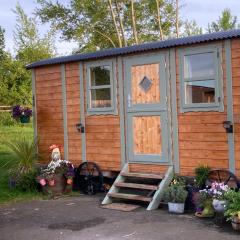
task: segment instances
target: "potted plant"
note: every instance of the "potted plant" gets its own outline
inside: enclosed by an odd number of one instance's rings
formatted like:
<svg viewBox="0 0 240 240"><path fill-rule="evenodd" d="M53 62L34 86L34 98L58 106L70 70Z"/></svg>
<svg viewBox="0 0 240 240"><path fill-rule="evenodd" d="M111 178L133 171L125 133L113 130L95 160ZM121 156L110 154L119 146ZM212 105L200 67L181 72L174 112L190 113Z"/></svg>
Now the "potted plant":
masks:
<svg viewBox="0 0 240 240"><path fill-rule="evenodd" d="M212 203L213 200L211 192L209 192L209 189L202 189L204 190L199 190L199 191L195 196L196 211L195 216L204 218L207 217L213 217L214 215L214 209Z"/></svg>
<svg viewBox="0 0 240 240"><path fill-rule="evenodd" d="M163 192L163 197L164 201L168 203L168 206L169 212L176 213L182 213L184 212L185 202L188 193L185 188L185 183L182 183L184 182L180 180L175 178L171 183L169 187Z"/></svg>
<svg viewBox="0 0 240 240"><path fill-rule="evenodd" d="M230 220L232 225L232 228L235 230L240 231L240 192L235 192L234 190L230 190L225 194L226 204L224 214L227 218L228 216L227 220Z"/></svg>
<svg viewBox="0 0 240 240"><path fill-rule="evenodd" d="M44 187L43 190L43 191L48 193L50 191L44 191L47 189L44 189L44 188L48 188L52 193L54 195L59 195L63 193L64 193L66 189L68 193L70 190L66 188L67 182L68 178L69 179L68 184L70 184L69 181L71 181L75 174L74 171L74 166L69 161L65 160L61 160L60 148L56 145L52 145L50 148L51 152L52 160L45 168L41 169L41 173L38 177L38 182ZM42 183L46 183L47 184L43 185ZM42 182L41 184L40 179Z"/></svg>
<svg viewBox="0 0 240 240"><path fill-rule="evenodd" d="M12 115L14 119L21 122L22 123L28 123L30 122L30 118L32 115L32 111L31 109L27 107L23 107L19 105L15 105L17 106L14 106L12 111Z"/></svg>
<svg viewBox="0 0 240 240"><path fill-rule="evenodd" d="M213 198L213 202L212 203L214 208L216 212L224 212L224 211L226 204L225 196L228 191L230 190L228 186L223 183L213 182L209 191L213 192L212 193Z"/></svg>
<svg viewBox="0 0 240 240"><path fill-rule="evenodd" d="M202 165L198 166L195 170L195 172L194 187L197 188L199 190L205 188L205 183L209 174L210 170L210 169L211 168L206 165Z"/></svg>

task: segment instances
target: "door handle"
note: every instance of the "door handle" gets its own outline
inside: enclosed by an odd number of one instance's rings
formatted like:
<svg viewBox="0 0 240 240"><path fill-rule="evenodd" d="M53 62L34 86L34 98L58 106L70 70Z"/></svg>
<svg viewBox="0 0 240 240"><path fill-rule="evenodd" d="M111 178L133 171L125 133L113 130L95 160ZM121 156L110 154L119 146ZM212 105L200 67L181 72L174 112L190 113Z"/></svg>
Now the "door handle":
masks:
<svg viewBox="0 0 240 240"><path fill-rule="evenodd" d="M76 130L77 128L78 132L83 133L85 132L85 128L82 123L77 123L76 126Z"/></svg>

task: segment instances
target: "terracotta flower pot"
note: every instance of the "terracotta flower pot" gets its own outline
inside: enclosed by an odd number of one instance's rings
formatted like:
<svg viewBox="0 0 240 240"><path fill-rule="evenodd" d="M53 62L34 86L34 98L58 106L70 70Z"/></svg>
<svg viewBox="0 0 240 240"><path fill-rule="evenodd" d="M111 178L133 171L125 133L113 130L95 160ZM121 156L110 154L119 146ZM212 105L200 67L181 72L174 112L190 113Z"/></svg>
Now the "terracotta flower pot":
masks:
<svg viewBox="0 0 240 240"><path fill-rule="evenodd" d="M231 222L232 224L232 228L237 231L240 231L240 218L236 216L234 217L233 217Z"/></svg>
<svg viewBox="0 0 240 240"><path fill-rule="evenodd" d="M73 179L72 178L68 178L67 180L67 184L70 185L73 183Z"/></svg>
<svg viewBox="0 0 240 240"><path fill-rule="evenodd" d="M55 184L55 183L54 179L50 180L48 182L49 187L50 186L54 186Z"/></svg>

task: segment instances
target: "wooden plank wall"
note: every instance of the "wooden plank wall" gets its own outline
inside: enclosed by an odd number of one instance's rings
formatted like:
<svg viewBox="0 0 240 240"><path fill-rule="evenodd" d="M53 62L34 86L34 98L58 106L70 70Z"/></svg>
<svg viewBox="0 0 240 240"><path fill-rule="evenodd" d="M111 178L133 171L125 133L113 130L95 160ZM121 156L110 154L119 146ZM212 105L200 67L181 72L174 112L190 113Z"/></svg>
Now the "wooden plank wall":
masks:
<svg viewBox="0 0 240 240"><path fill-rule="evenodd" d="M82 152L81 133L78 132L75 125L81 122L80 119L80 92L79 69L79 63L68 63L65 68L66 84L67 111L67 123L68 145L68 158L75 166L79 166L82 162Z"/></svg>
<svg viewBox="0 0 240 240"><path fill-rule="evenodd" d="M240 40L238 39L234 39L236 40L232 40L231 49L232 47L232 65L233 93L233 102L234 122L234 132L235 152L235 153L236 174L240 177Z"/></svg>
<svg viewBox="0 0 240 240"><path fill-rule="evenodd" d="M206 164L213 168L221 168L228 169L228 149L227 134L221 123L227 119L226 107L226 85L225 72L224 45L222 41L223 53L223 78L224 100L224 112L192 112L180 113L180 98L179 61L177 51L176 52L176 60L177 82L177 92L178 114L179 136L179 150L180 172L181 175L194 175L194 169L200 165L198 164Z"/></svg>
<svg viewBox="0 0 240 240"><path fill-rule="evenodd" d="M61 146L63 152L63 125L62 102L62 97L61 74L61 69L60 65L53 65L49 66L45 66L40 68L35 68L36 84L36 99L37 121L37 130L39 138L39 151L42 156L41 164L42 163L44 164L49 162L50 158L49 146L53 144L57 144Z"/></svg>
<svg viewBox="0 0 240 240"><path fill-rule="evenodd" d="M86 142L86 157L88 161L93 161L100 166L101 170L108 171L121 171L121 159L120 136L120 119L119 115L88 115L85 111ZM84 65L84 84L87 81L86 76L86 68ZM86 83L85 86L85 109L86 111L86 92L87 94L86 87ZM118 74L116 70L116 76L117 82L115 86L118 89L118 81L117 77ZM117 101L119 105L118 91L116 89L117 97ZM118 110L120 109L118 105Z"/></svg>

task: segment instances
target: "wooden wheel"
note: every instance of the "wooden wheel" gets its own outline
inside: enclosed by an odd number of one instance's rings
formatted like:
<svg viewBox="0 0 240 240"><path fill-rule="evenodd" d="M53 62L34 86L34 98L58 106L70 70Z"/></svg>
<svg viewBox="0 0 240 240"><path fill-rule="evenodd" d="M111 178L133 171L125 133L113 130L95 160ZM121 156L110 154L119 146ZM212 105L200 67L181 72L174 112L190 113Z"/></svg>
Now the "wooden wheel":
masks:
<svg viewBox="0 0 240 240"><path fill-rule="evenodd" d="M211 183L216 182L220 183L222 182L230 187L230 188L235 189L239 189L240 187L240 183L237 178L234 174L227 170L219 169L214 169L209 172L208 179L206 181L206 186L211 186Z"/></svg>
<svg viewBox="0 0 240 240"><path fill-rule="evenodd" d="M86 194L91 195L95 194L97 192L102 190L103 180L103 176L101 171L99 167L93 162L85 162L81 164L80 165L77 170L77 176L76 176L79 189L80 190Z"/></svg>

